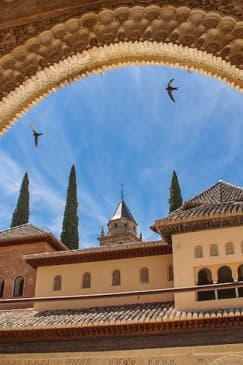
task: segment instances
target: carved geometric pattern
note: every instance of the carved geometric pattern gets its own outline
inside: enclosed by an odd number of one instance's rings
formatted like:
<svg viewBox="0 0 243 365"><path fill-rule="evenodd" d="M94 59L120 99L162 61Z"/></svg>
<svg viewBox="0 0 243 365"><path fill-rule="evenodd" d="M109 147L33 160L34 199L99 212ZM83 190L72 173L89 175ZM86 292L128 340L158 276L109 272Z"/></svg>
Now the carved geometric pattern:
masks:
<svg viewBox="0 0 243 365"><path fill-rule="evenodd" d="M20 360L0 360L0 365L22 365L22 361Z"/></svg>
<svg viewBox="0 0 243 365"><path fill-rule="evenodd" d="M66 365L91 365L92 361L91 359L66 359L64 363Z"/></svg>
<svg viewBox="0 0 243 365"><path fill-rule="evenodd" d="M243 365L243 355L225 355L213 361L210 365Z"/></svg>
<svg viewBox="0 0 243 365"><path fill-rule="evenodd" d="M18 46L15 33L10 29L5 33L0 35L0 49L4 49L11 44L13 48L12 52L5 55L0 59L0 101L2 98L5 104L10 105L16 95L12 94L9 100L3 98L7 96L19 86L30 80L36 75L37 80L42 78L40 71L49 69L60 61L64 61L75 55L79 55L91 50L102 49L106 46L113 45L113 51L117 48L116 66L120 62L124 64L119 53L120 44L152 42L156 46L164 46L164 48L172 46L182 47L188 55L186 60L182 59L179 53L174 55L174 59L171 63L169 58L151 58L150 54L144 54L143 62L156 63L178 64L193 69L207 72L225 80L233 86L243 90L242 72L240 72L243 67L243 23L230 16L222 16L224 4L228 2L208 0L187 1L188 7L184 6L186 1L179 0L174 2L183 6L162 5L167 2L154 0L153 4L146 6L126 6L107 8L98 12L88 12L52 26L51 21L46 21L44 30L38 33L34 29L34 25L28 24L28 29L23 31L19 25L17 34L28 33L27 41ZM4 120L2 114L6 105L0 105L0 129L8 125L27 105L19 104ZM89 62L81 73L73 71L75 79L100 68L114 67L114 62L110 63L109 56L90 70ZM50 85L45 93L65 82L71 82L63 72L62 80L57 80L55 85ZM215 8L219 12L205 11L213 4L218 4ZM240 7L241 1L235 0L236 7L228 7L229 15L230 9ZM141 60L133 60L141 64ZM135 2L127 1L129 5ZM139 1L143 4L149 1ZM34 100L28 101L28 106ZM205 64L205 56L208 60ZM163 6L154 5L158 3ZM193 5L198 7L193 9Z"/></svg>
<svg viewBox="0 0 243 365"><path fill-rule="evenodd" d="M137 363L135 358L112 358L114 359L110 359L109 364L110 365L136 365Z"/></svg>
<svg viewBox="0 0 243 365"><path fill-rule="evenodd" d="M31 359L27 360L24 360L23 365L51 365L51 360L45 359Z"/></svg>
<svg viewBox="0 0 243 365"><path fill-rule="evenodd" d="M148 360L147 365L176 365L176 357L174 356L164 356L160 357L152 357L149 359Z"/></svg>

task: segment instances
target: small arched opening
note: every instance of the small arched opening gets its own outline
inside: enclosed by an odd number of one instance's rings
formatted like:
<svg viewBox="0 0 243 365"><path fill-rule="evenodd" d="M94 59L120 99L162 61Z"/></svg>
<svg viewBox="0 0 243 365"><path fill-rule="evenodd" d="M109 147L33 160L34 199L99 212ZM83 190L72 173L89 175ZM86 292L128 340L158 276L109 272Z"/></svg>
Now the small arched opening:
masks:
<svg viewBox="0 0 243 365"><path fill-rule="evenodd" d="M232 271L230 267L226 266L223 266L219 268L218 273L218 283L228 283L233 282ZM234 298L236 295L234 287L229 289L219 289L218 292L218 297L219 299Z"/></svg>
<svg viewBox="0 0 243 365"><path fill-rule="evenodd" d="M198 286L203 285L208 285L213 283L212 278L211 271L205 267L198 272L198 280L197 284ZM204 291L198 292L197 297L198 301L211 300L215 299L215 294L213 290L207 290L209 291Z"/></svg>
<svg viewBox="0 0 243 365"><path fill-rule="evenodd" d="M23 296L24 286L24 277L22 276L17 276L14 281L14 285L13 294L14 297L19 297Z"/></svg>

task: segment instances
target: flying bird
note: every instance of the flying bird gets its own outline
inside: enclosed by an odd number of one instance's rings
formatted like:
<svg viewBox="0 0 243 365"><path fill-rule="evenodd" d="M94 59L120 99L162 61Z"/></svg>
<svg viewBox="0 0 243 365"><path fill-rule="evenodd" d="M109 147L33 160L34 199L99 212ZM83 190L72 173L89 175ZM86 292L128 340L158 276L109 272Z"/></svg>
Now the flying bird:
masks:
<svg viewBox="0 0 243 365"><path fill-rule="evenodd" d="M174 103L175 101L175 100L172 93L174 90L178 90L178 87L174 87L172 86L172 82L174 81L173 77L168 83L167 87L166 89L170 98Z"/></svg>
<svg viewBox="0 0 243 365"><path fill-rule="evenodd" d="M38 145L38 140L39 136L43 135L43 133L39 133L36 129L34 125L32 123L31 128L33 132L34 140L34 142L37 149Z"/></svg>

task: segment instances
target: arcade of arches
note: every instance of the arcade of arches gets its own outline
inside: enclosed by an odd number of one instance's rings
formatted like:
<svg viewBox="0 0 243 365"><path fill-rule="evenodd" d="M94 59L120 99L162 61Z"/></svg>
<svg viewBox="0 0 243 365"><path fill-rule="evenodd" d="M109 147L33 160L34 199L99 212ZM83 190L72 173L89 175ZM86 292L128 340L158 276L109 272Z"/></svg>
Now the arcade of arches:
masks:
<svg viewBox="0 0 243 365"><path fill-rule="evenodd" d="M86 1L74 0L2 0L0 4L0 130L2 134L31 106L46 95L74 80L106 69L132 64L165 64L202 72L223 80L230 85L241 91L243 90L243 11L242 0L223 1L219 0L112 0L103 1L99 0Z"/></svg>

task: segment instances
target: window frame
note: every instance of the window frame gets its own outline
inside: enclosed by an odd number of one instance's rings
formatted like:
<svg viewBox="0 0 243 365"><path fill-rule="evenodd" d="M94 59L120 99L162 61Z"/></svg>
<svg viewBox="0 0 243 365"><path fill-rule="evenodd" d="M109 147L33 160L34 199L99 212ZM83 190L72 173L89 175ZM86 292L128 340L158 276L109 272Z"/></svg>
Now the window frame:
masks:
<svg viewBox="0 0 243 365"><path fill-rule="evenodd" d="M194 258L202 258L203 256L203 249L202 245L196 245L194 249ZM200 254L197 253L200 252Z"/></svg>
<svg viewBox="0 0 243 365"><path fill-rule="evenodd" d="M235 253L234 244L232 241L229 241L225 243L225 254L227 255L231 255Z"/></svg>
<svg viewBox="0 0 243 365"><path fill-rule="evenodd" d="M211 257L218 256L219 256L219 252L218 245L214 243L210 245L210 250L209 248L210 254ZM214 251L214 248L216 250ZM213 253L215 252L216 252L217 253Z"/></svg>
<svg viewBox="0 0 243 365"><path fill-rule="evenodd" d="M115 269L114 271L113 269L112 276L112 286L120 286L121 284L121 273L119 269Z"/></svg>
<svg viewBox="0 0 243 365"><path fill-rule="evenodd" d="M59 273L57 276L56 274L53 280L53 291L61 291L62 289L62 277Z"/></svg>
<svg viewBox="0 0 243 365"><path fill-rule="evenodd" d="M23 297L24 293L24 289L25 279L23 275L17 275L14 279L13 291L12 296L15 297ZM21 280L20 284L17 283L17 281L18 279L22 279ZM17 284L20 286L17 289Z"/></svg>
<svg viewBox="0 0 243 365"><path fill-rule="evenodd" d="M143 284L149 283L149 271L148 267L142 267L140 270L140 282Z"/></svg>
<svg viewBox="0 0 243 365"><path fill-rule="evenodd" d="M0 277L0 298L3 298L4 297L5 283L5 279L2 277Z"/></svg>
<svg viewBox="0 0 243 365"><path fill-rule="evenodd" d="M91 273L89 272L85 272L84 274L83 272L82 283L82 289L90 289L91 287Z"/></svg>

